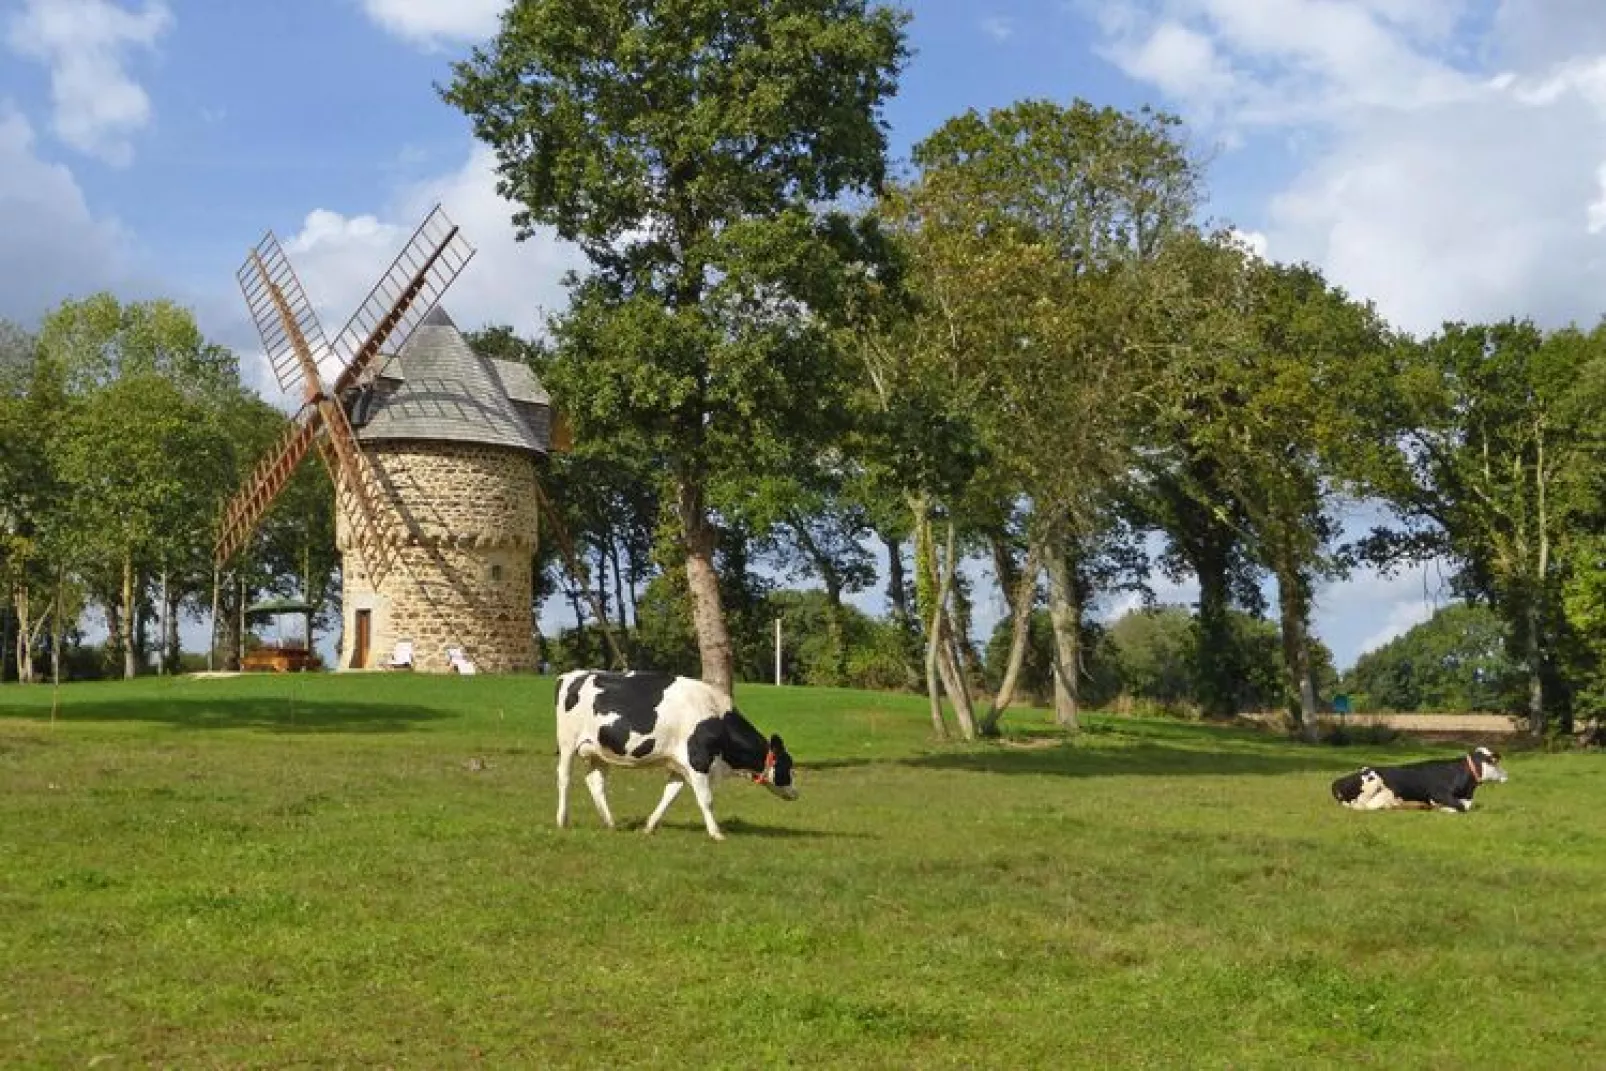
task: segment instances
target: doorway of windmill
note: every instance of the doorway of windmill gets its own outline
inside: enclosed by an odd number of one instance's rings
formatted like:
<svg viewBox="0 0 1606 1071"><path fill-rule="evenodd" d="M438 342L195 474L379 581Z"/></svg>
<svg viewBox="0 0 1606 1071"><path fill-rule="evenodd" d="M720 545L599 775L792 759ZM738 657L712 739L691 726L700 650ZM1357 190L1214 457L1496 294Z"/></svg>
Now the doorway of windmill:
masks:
<svg viewBox="0 0 1606 1071"><path fill-rule="evenodd" d="M372 611L368 609L360 609L355 612L355 636L351 668L358 669L367 668L371 634L371 619Z"/></svg>

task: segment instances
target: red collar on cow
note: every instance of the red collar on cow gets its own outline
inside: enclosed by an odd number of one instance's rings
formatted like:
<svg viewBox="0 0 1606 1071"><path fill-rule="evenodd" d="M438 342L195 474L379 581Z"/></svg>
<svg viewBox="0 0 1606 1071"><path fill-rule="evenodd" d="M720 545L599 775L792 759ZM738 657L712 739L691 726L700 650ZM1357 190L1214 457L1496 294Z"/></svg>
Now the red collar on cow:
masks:
<svg viewBox="0 0 1606 1071"><path fill-rule="evenodd" d="M1481 783L1481 778L1479 768L1472 755L1469 754L1463 757L1475 782Z"/></svg>
<svg viewBox="0 0 1606 1071"><path fill-rule="evenodd" d="M765 782L775 764L775 755L773 751L767 751L763 769L760 773L750 775L754 783L761 784Z"/></svg>

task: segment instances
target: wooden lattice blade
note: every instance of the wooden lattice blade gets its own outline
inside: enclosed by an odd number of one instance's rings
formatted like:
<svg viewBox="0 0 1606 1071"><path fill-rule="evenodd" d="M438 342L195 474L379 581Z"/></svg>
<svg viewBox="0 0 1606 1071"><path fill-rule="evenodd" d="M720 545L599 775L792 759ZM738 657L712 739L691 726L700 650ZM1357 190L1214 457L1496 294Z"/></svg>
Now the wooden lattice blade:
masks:
<svg viewBox="0 0 1606 1071"><path fill-rule="evenodd" d="M376 589L395 565L400 541L390 512L384 505L386 497L375 468L363 451L340 404L325 398L319 405L325 433L319 440L319 446L337 489L337 499L344 509L350 535L371 583Z"/></svg>
<svg viewBox="0 0 1606 1071"><path fill-rule="evenodd" d="M237 277L277 380L287 393L305 392L309 376L315 381L318 363L328 354L328 346L320 324L298 278L271 230L253 249L237 273Z"/></svg>
<svg viewBox="0 0 1606 1071"><path fill-rule="evenodd" d="M257 466L243 488L225 505L214 550L214 560L220 566L243 547L262 518L270 508L317 437L320 419L317 409L304 410Z"/></svg>
<svg viewBox="0 0 1606 1071"><path fill-rule="evenodd" d="M476 252L437 204L347 324L335 338L333 350L342 367L332 390L337 396L359 381L371 368L382 350L393 353L401 348L419 323L429 312Z"/></svg>

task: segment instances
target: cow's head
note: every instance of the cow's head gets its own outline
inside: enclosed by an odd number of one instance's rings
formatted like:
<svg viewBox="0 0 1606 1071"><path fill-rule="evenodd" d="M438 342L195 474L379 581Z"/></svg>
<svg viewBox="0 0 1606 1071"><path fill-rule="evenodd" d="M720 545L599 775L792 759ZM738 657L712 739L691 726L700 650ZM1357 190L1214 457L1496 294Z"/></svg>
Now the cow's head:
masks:
<svg viewBox="0 0 1606 1071"><path fill-rule="evenodd" d="M1487 747L1479 746L1468 755L1468 760L1474 767L1474 774L1479 781L1504 782L1508 780L1508 774L1501 765L1501 755Z"/></svg>
<svg viewBox="0 0 1606 1071"><path fill-rule="evenodd" d="M754 781L762 785L781 798L790 801L798 799L798 792L793 780L793 762L779 735L772 735L769 740L764 768L761 773L754 776Z"/></svg>

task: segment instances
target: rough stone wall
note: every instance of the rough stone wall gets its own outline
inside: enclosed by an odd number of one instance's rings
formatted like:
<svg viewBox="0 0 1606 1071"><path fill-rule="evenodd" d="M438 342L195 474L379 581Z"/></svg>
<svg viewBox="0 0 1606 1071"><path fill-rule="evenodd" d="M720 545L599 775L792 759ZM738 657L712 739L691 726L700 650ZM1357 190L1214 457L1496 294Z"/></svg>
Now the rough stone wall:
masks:
<svg viewBox="0 0 1606 1071"><path fill-rule="evenodd" d="M376 591L351 543L345 502L337 512L337 544L343 555L344 588L341 668L352 668L358 610L369 610L371 623L368 668L380 667L390 658L398 640L412 640L417 671L449 672L448 647L461 647L481 672L527 671L534 668L531 561L538 527L534 460L518 450L444 442L383 442L364 445L388 493L380 506L388 511L393 528L406 534L395 564Z"/></svg>

